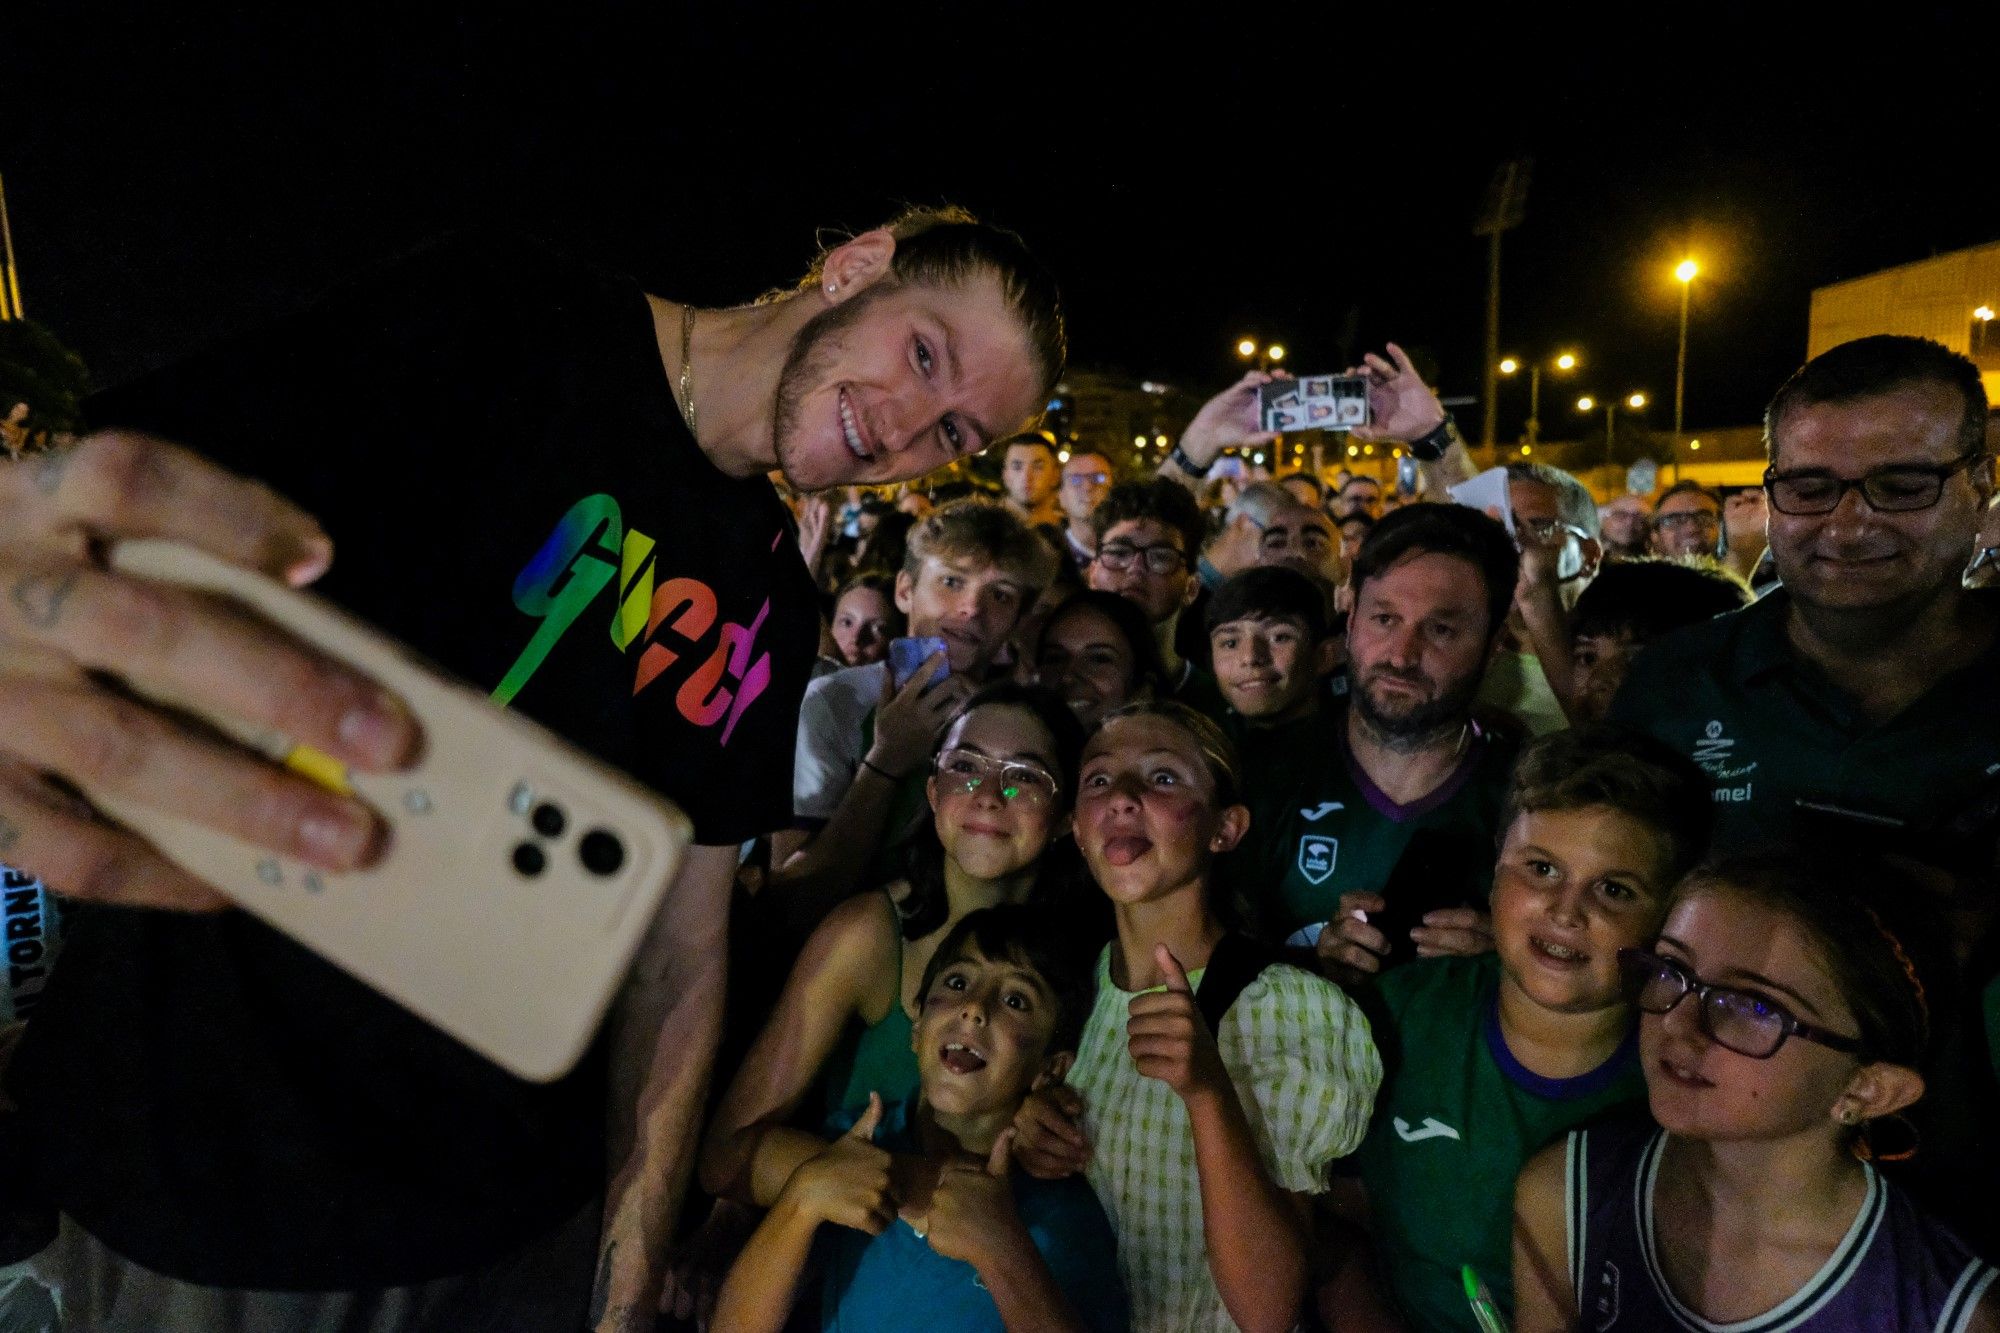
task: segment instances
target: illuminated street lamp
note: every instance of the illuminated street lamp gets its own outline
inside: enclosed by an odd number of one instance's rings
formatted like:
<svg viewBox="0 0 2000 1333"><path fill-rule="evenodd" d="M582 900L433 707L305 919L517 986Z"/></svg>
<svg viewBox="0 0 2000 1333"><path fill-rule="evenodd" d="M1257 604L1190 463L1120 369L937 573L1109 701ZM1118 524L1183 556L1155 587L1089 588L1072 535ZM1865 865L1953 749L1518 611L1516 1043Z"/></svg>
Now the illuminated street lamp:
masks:
<svg viewBox="0 0 2000 1333"><path fill-rule="evenodd" d="M1674 447L1677 461L1683 427L1683 416L1690 298L1692 283L1700 269L1693 259L1685 259L1674 269L1674 275L1682 285L1673 423Z"/></svg>
<svg viewBox="0 0 2000 1333"><path fill-rule="evenodd" d="M1650 401L1648 395L1641 391L1633 391L1621 402L1616 399L1607 399L1602 404L1606 418L1606 440L1605 465L1614 465L1613 448L1616 415L1621 406L1631 412L1643 410ZM1600 405L1594 397L1586 395L1576 399L1576 408L1579 413L1588 413Z"/></svg>
<svg viewBox="0 0 2000 1333"><path fill-rule="evenodd" d="M1539 388L1544 362L1537 361L1529 364L1530 394L1530 412L1526 425L1526 443L1531 444L1539 443ZM1564 352L1549 360L1546 364L1555 372L1564 373L1574 370L1579 363L1577 355L1571 352ZM1502 375L1512 376L1519 371L1522 363L1517 358L1509 357L1498 362L1497 368Z"/></svg>
<svg viewBox="0 0 2000 1333"><path fill-rule="evenodd" d="M1263 344L1251 337L1243 337L1235 346L1236 356L1245 361L1255 360L1260 371L1268 371L1273 364L1282 362L1286 355L1286 348L1280 343Z"/></svg>

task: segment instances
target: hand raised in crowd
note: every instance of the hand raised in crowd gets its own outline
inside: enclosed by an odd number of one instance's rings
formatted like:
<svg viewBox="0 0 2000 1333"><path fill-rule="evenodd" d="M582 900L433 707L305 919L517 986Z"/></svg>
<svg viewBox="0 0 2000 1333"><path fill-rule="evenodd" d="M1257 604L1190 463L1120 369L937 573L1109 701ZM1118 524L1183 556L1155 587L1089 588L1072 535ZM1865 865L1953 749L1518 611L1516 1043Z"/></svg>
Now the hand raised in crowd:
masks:
<svg viewBox="0 0 2000 1333"><path fill-rule="evenodd" d="M99 819L51 779L99 788L337 873L367 865L381 854L385 827L369 808L192 728L93 675L112 671L137 690L151 690L276 730L370 773L403 767L418 751L419 729L406 708L375 683L232 603L110 572L102 554L118 538L175 539L297 587L315 581L331 565L332 544L310 515L266 489L153 436L121 431L90 435L71 448L0 467L0 760L0 854L71 898L198 911L225 908L227 900L132 833Z"/></svg>
<svg viewBox="0 0 2000 1333"><path fill-rule="evenodd" d="M1205 552L1211 564L1225 579L1257 565L1261 554L1263 531L1248 512L1240 512L1229 521Z"/></svg>
<svg viewBox="0 0 2000 1333"><path fill-rule="evenodd" d="M933 683L932 676L947 663L943 651L931 655L899 690L893 684L893 673L885 671L882 700L875 716L875 735L866 761L884 772L901 777L919 768L927 759L941 729L973 690L969 679L956 673Z"/></svg>
<svg viewBox="0 0 2000 1333"><path fill-rule="evenodd" d="M1197 1006L1194 991L1181 964L1165 944L1156 946L1155 957L1166 977L1166 989L1139 994L1128 1003L1128 1050L1140 1074L1163 1082L1184 1100L1231 1086L1214 1037Z"/></svg>
<svg viewBox="0 0 2000 1333"><path fill-rule="evenodd" d="M1199 467L1205 469L1229 446L1266 444L1277 438L1275 433L1262 429L1258 391L1260 386L1280 378L1290 378L1282 372L1251 371L1203 405L1183 432L1180 441L1180 450Z"/></svg>
<svg viewBox="0 0 2000 1333"><path fill-rule="evenodd" d="M803 495L798 502L797 515L799 548L807 569L817 575L833 527L833 510L831 502L823 495Z"/></svg>
<svg viewBox="0 0 2000 1333"><path fill-rule="evenodd" d="M1084 1172L1090 1159L1090 1145L1082 1128L1083 1100L1074 1088L1058 1083L1033 1090L1023 1101L1013 1121L1012 1149L1015 1159L1030 1176L1047 1180L1059 1179Z"/></svg>
<svg viewBox="0 0 2000 1333"><path fill-rule="evenodd" d="M938 1178L923 1227L924 1238L937 1254L981 1267L992 1257L1033 1243L1019 1219L1008 1179L1014 1131L1008 1128L998 1136L984 1163L970 1157L945 1163Z"/></svg>
<svg viewBox="0 0 2000 1333"><path fill-rule="evenodd" d="M1426 436L1442 422L1446 412L1434 391L1424 383L1407 354L1394 342L1386 344L1388 358L1369 352L1359 367L1350 368L1347 373L1363 377L1369 384L1370 424L1352 430L1353 439L1365 442L1406 441Z"/></svg>
<svg viewBox="0 0 2000 1333"><path fill-rule="evenodd" d="M891 1153L874 1145L871 1138L882 1120L883 1108L879 1094L871 1093L869 1105L848 1132L794 1170L778 1202L812 1219L878 1235L894 1222L899 1207L892 1184Z"/></svg>

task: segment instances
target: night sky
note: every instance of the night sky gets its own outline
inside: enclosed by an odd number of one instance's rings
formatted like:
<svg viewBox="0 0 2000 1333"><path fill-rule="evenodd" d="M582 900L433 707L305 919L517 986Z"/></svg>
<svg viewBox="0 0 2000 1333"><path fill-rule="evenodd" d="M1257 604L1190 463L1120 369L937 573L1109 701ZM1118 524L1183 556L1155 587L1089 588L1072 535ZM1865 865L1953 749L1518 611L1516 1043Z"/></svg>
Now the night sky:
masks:
<svg viewBox="0 0 2000 1333"><path fill-rule="evenodd" d="M745 298L795 276L822 225L862 228L906 201L954 200L1021 231L1057 270L1069 295L1074 362L1205 387L1234 376L1233 341L1246 331L1287 342L1300 372L1334 367L1350 338L1423 348L1451 394L1479 387L1485 247L1469 230L1489 175L1508 156L1536 158L1526 224L1506 239L1501 350L1525 356L1581 348L1587 369L1543 406L1550 436L1573 392L1649 391L1670 412L1678 291L1669 270L1685 250L1705 262L1694 292L1688 410L1691 429L1747 423L1803 353L1811 287L2000 236L1993 144L2000 117L1991 32L1908 5L1843 31L1780 37L1736 11L1601 9L1470 27L1434 12L1226 5L1196 24L1171 9L908 4L897 7L482 6L474 18L414 6L292 15L283 4L207 19L177 5L140 19L110 7L58 6L0 23L0 152L27 310L81 352L105 384L178 356L441 229L487 224L521 227L638 276L659 292L715 302ZM1503 433L1525 415L1525 386L1502 384Z"/></svg>

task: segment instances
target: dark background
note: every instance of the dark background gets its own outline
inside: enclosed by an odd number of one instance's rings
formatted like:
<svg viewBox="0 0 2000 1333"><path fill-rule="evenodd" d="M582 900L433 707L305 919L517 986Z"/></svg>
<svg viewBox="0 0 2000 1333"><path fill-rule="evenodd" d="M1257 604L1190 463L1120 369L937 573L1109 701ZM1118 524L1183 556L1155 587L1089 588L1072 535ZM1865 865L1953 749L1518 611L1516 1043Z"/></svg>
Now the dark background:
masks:
<svg viewBox="0 0 2000 1333"><path fill-rule="evenodd" d="M1561 434L1569 397L1643 390L1670 404L1678 298L1670 267L1687 250L1705 263L1693 293L1688 426L1745 424L1803 353L1811 287L2000 236L2000 96L1990 21L1901 6L1856 25L1775 8L1539 11L1469 22L1447 10L1217 6L1193 21L1170 9L975 5L551 7L192 11L177 7L52 7L0 16L0 152L27 312L70 342L107 384L192 349L440 229L485 223L526 228L697 301L739 300L796 275L822 227L863 228L907 202L955 201L1016 228L1059 270L1070 302L1074 362L1205 387L1234 376L1233 342L1245 332L1286 341L1301 372L1334 367L1352 346L1396 338L1433 359L1448 393L1478 390L1486 250L1469 227L1495 164L1528 153L1537 161L1525 224L1505 242L1502 351L1527 356L1580 347L1587 368L1543 407L1549 435ZM1525 414L1525 386L1502 383L1503 435Z"/></svg>

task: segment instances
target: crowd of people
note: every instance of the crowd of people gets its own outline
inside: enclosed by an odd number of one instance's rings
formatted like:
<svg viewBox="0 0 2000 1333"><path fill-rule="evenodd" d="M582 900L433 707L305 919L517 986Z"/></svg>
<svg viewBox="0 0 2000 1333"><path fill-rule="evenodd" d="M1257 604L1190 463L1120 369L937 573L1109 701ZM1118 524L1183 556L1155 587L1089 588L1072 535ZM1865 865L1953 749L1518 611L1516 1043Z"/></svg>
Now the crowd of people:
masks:
<svg viewBox="0 0 2000 1333"><path fill-rule="evenodd" d="M0 476L13 611L0 631L71 667L11 666L0 713L18 733L0 790L0 853L78 904L54 983L0 1051L0 1176L9 1187L0 1295L59 1328L537 1328L1274 1330L1455 1329L1991 1329L2000 1326L2000 951L2000 597L1976 586L1995 487L1990 407L1973 363L1920 338L1864 337L1807 362L1770 399L1764 485L1604 497L1545 463L1506 465L1504 511L1451 501L1473 464L1450 417L1400 348L1364 360L1373 423L1359 433L1419 459L1415 482L1347 471L1213 474L1224 452L1260 446L1256 371L1208 401L1158 468L1127 476L1090 443L1017 432L1061 369L1065 333L1051 283L1014 238L957 214L916 214L829 250L796 291L739 311L695 311L534 252L422 257L403 306L382 291L94 403L93 435ZM255 449L319 384L388 367L356 321L498 383L496 450L466 501L495 525L424 585L487 584L545 522L537 487L619 495L628 532L661 534L660 571L708 581L745 646L728 686L748 695L756 651L773 701L721 734L641 681L625 711L592 722L525 678L515 705L577 726L690 809L700 845L597 1052L551 1089L510 1081L248 917L187 915L197 887L50 782L106 759L92 727L125 729L124 778L215 823L218 794L254 790L209 760L202 800L163 781L175 741L97 685L107 669L182 671L199 651L282 665L285 645L228 633L209 607L152 605L176 633L90 642L129 601L74 539L148 530L207 540L294 581L325 570L323 529L222 462L310 503L331 531L418 515L459 469L419 465L403 499ZM260 706L359 766L401 763L409 720L318 666L331 707L267 697ZM475 679L499 675L513 646L443 642L423 600L389 593L409 555L366 551L335 593ZM614 688L626 658L568 644L547 662L566 687ZM414 365L381 389L420 433L434 366ZM358 817L265 772L256 791L323 823ZM668 460L581 441L605 426L669 437ZM545 309L483 286L525 268L549 279ZM339 867L380 853L359 837L298 847ZM962 459L993 440L999 490L972 481ZM616 387L558 384L590 352Z"/></svg>

